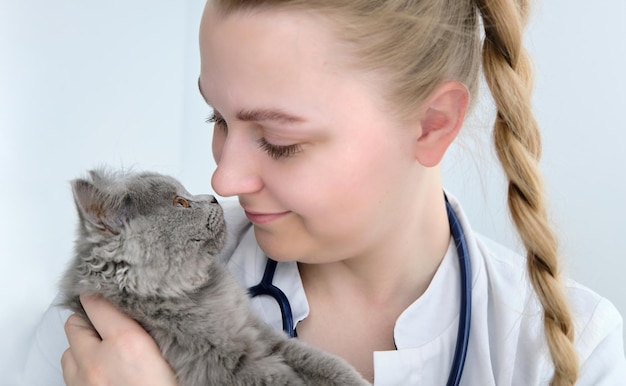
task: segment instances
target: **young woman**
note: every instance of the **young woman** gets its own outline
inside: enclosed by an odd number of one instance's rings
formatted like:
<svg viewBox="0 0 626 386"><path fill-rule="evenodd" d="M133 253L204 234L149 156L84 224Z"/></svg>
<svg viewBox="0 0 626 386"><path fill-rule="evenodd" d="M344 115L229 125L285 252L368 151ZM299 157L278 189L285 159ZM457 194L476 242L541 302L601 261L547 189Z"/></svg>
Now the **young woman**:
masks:
<svg viewBox="0 0 626 386"><path fill-rule="evenodd" d="M456 371L465 385L573 385L626 384L626 367L622 339L622 318L609 302L577 284L561 280L556 239L548 224L538 163L541 148L538 129L530 108L531 72L521 37L529 5L523 0L291 0L279 1L209 0L203 16L200 34L201 61L200 92L213 111L214 133L212 150L218 166L211 181L220 196L238 196L239 206L225 205L232 237L222 257L245 288L260 282L269 258L278 262L273 282L290 300L297 338L345 358L375 385L453 384ZM473 232L456 199L443 191L438 167L449 145L457 136L476 90L482 68L498 109L494 130L495 147L509 182L508 195L509 209L527 253L522 258ZM84 306L99 333L78 317L72 316L64 323L69 345L62 358L63 378L68 385L173 385L177 382L149 336L137 325L101 298L84 298ZM253 305L267 322L281 329L281 313L266 299L255 298ZM50 309L41 331L57 329L64 320L55 309Z"/></svg>

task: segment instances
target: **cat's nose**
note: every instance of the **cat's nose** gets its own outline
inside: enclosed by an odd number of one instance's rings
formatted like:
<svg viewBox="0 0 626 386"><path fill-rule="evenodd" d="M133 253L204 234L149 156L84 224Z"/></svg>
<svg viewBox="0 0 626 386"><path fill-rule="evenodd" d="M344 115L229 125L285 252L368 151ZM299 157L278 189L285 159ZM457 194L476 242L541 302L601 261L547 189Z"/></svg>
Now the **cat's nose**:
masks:
<svg viewBox="0 0 626 386"><path fill-rule="evenodd" d="M211 195L199 195L195 197L197 197L197 201L209 202L211 204L219 204L215 196Z"/></svg>

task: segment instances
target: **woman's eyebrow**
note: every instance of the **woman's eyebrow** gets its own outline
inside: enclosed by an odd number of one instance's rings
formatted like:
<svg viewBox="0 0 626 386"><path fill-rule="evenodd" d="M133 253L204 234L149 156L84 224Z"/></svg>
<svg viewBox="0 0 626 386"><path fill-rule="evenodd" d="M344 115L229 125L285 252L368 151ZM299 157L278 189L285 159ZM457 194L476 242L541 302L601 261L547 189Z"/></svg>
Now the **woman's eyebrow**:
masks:
<svg viewBox="0 0 626 386"><path fill-rule="evenodd" d="M250 110L243 110L239 111L236 115L237 119L244 121L254 121L258 122L263 121L277 121L289 123L297 123L306 121L301 117L289 114L279 110L267 109L254 109Z"/></svg>
<svg viewBox="0 0 626 386"><path fill-rule="evenodd" d="M304 118L289 114L280 110L267 109L262 109L241 110L236 115L237 119L243 121L254 121L258 122L265 121L278 121L286 123L298 123L307 121ZM199 77L198 79L198 91L207 104L211 105L203 94Z"/></svg>

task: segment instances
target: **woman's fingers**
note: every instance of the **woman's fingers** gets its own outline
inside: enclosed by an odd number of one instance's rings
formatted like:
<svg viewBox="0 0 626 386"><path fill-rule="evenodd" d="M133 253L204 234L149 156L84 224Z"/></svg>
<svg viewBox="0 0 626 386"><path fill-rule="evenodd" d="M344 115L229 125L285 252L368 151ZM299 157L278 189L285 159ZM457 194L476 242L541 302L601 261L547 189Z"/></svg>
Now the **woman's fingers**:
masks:
<svg viewBox="0 0 626 386"><path fill-rule="evenodd" d="M70 347L61 357L64 379L67 385L99 385L103 384L126 385L176 385L176 379L171 369L162 356L155 341L138 323L121 312L109 302L100 296L87 296L80 299L91 322L77 315L70 316L64 326Z"/></svg>
<svg viewBox="0 0 626 386"><path fill-rule="evenodd" d="M120 333L135 332L146 332L138 323L119 310L111 303L101 296L95 295L89 296L81 296L80 299L84 309L96 330L102 339L114 337Z"/></svg>
<svg viewBox="0 0 626 386"><path fill-rule="evenodd" d="M75 363L75 358L82 359L81 353L93 351L101 341L101 340L98 334L89 323L89 322L82 317L76 314L72 314L67 320L65 324L65 331L69 344L72 349L73 353L76 357L72 356L71 361Z"/></svg>
<svg viewBox="0 0 626 386"><path fill-rule="evenodd" d="M93 327L88 322L81 318L70 323L70 333L72 337L68 334L68 340L75 338L69 344L76 349L72 351L79 366L92 357L86 354L99 350L105 353L115 353L116 357L111 359L132 363L137 360L137 356L141 356L146 352L159 352L156 344L146 331L134 320L119 310L110 302L101 296L81 296L81 303L91 322Z"/></svg>
<svg viewBox="0 0 626 386"><path fill-rule="evenodd" d="M78 367L73 356L70 348L68 348L63 354L61 358L61 362L63 374L64 382L69 385L71 379L75 377L78 371Z"/></svg>
<svg viewBox="0 0 626 386"><path fill-rule="evenodd" d="M72 385L79 384L85 380L84 369L89 368L89 361L95 357L91 354L97 351L101 341L100 337L87 320L80 316L73 314L68 319L65 324L65 331L70 347L62 355L61 362L65 384ZM82 380L76 383L77 378Z"/></svg>

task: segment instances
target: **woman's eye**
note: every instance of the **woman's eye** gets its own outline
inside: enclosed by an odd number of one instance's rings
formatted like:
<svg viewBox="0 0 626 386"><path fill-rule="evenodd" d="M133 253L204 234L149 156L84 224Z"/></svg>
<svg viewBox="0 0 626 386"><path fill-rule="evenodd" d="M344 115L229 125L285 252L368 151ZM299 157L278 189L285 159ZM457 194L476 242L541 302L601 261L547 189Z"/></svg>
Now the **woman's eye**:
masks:
<svg viewBox="0 0 626 386"><path fill-rule="evenodd" d="M259 138L258 143L259 147L271 157L276 160L292 156L301 151L301 145L297 144L289 145L277 145L270 143L264 138ZM222 130L227 133L228 129L227 123L223 117L213 111L206 119L206 123L213 123L215 128Z"/></svg>
<svg viewBox="0 0 626 386"><path fill-rule="evenodd" d="M215 128L221 129L222 130L227 131L227 126L226 122L223 117L220 116L214 113L212 113L204 120L208 123L213 123Z"/></svg>
<svg viewBox="0 0 626 386"><path fill-rule="evenodd" d="M190 205L188 201L182 197L178 196L176 196L173 201L173 205L177 207L188 208L190 207Z"/></svg>
<svg viewBox="0 0 626 386"><path fill-rule="evenodd" d="M260 138L258 141L259 147L267 153L268 155L277 160L282 158L286 158L294 155L302 150L300 144L286 145L275 145L267 142L265 138Z"/></svg>

